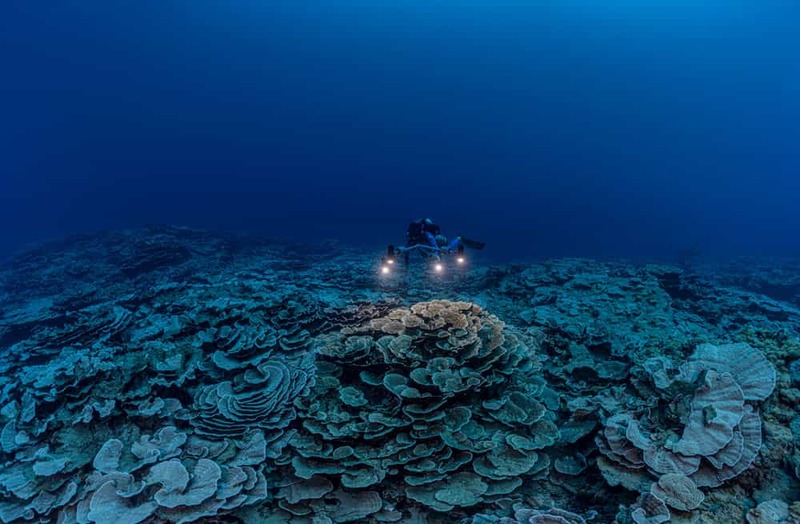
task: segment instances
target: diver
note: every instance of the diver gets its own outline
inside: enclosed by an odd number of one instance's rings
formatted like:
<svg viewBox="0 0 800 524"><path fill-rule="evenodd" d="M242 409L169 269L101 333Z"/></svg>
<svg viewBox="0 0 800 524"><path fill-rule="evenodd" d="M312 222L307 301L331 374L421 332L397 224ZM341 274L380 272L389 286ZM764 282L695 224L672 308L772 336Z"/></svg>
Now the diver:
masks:
<svg viewBox="0 0 800 524"><path fill-rule="evenodd" d="M460 250L466 247L479 250L485 248L485 243L472 240L459 236L448 241L447 237L441 234L441 227L433 222L431 218L421 218L412 222L408 226L406 234L406 246L403 250L405 257L405 262L408 263L410 251L419 250L425 258L432 258L439 261L442 253L449 253Z"/></svg>

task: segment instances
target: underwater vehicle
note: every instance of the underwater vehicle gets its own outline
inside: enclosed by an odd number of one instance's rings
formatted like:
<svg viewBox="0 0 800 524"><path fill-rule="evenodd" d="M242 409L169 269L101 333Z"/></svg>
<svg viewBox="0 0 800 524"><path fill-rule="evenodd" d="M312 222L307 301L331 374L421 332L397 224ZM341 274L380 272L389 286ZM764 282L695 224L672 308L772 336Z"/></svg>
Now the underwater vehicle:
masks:
<svg viewBox="0 0 800 524"><path fill-rule="evenodd" d="M484 243L470 240L460 242L452 249L439 247L435 248L429 245L419 244L404 247L392 245L387 246L386 255L380 258L379 273L384 276L391 275L403 268L408 269L410 265L410 255L415 252L421 254L423 259L429 266L431 271L435 274L442 274L451 269L462 269L467 267L468 260L466 250L467 246L476 249L483 249ZM402 259L403 263L399 264Z"/></svg>
<svg viewBox="0 0 800 524"><path fill-rule="evenodd" d="M485 243L469 239L462 236L456 236L449 240L442 233L441 227L429 218L421 218L409 223L406 233L406 246L397 248L394 244L387 246L387 254L381 259L379 268L380 274L386 276L391 275L398 266L399 255L402 255L405 267L409 267L411 253L418 253L425 262L430 265L431 273L436 274L442 274L449 266L464 267L467 261L465 251L466 247L479 250L485 248ZM445 263L452 258L453 262Z"/></svg>

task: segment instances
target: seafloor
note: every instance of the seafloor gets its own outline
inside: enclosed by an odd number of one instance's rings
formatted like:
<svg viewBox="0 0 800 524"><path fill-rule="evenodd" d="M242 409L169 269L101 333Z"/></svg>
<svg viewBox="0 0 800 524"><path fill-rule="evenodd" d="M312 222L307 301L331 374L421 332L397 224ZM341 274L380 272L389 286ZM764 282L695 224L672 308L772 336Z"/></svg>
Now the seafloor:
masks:
<svg viewBox="0 0 800 524"><path fill-rule="evenodd" d="M0 518L4 522L114 523L209 522L282 523L380 522L547 523L799 523L800 512L800 266L777 261L743 260L721 266L688 268L569 259L527 265L479 266L433 279L420 268L383 280L375 277L375 254L330 244L313 247L277 243L250 237L162 227L75 237L31 248L7 262L0 273L0 408Z"/></svg>

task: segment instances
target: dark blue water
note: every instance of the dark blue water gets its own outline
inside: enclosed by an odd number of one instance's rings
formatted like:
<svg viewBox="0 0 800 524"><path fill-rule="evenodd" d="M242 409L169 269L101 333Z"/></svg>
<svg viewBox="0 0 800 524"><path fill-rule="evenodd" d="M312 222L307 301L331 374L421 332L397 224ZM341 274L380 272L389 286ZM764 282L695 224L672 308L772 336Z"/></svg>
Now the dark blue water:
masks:
<svg viewBox="0 0 800 524"><path fill-rule="evenodd" d="M793 2L724 0L688 1L435 2L83 1L49 3L6 1L0 7L0 250L5 254L28 242L69 233L164 222L217 229L235 229L300 240L334 239L371 246L399 240L409 219L433 216L447 231L484 239L498 258L574 255L672 257L682 248L695 245L708 254L799 254L800 198L800 11Z"/></svg>

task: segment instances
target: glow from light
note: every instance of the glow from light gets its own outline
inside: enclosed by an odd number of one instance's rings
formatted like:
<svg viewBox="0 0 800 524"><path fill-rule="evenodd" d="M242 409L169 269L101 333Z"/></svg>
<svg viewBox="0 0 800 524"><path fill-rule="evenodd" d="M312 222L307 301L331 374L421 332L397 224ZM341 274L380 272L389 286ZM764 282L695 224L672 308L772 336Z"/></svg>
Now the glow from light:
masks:
<svg viewBox="0 0 800 524"><path fill-rule="evenodd" d="M435 271L439 273L443 271L444 268L442 264L441 263L437 263L434 267Z"/></svg>
<svg viewBox="0 0 800 524"><path fill-rule="evenodd" d="M387 263L391 265L394 264L394 259L388 259Z"/></svg>
<svg viewBox="0 0 800 524"><path fill-rule="evenodd" d="M382 274L387 275L390 273L390 268L387 266L382 266L381 271Z"/></svg>
<svg viewBox="0 0 800 524"><path fill-rule="evenodd" d="M457 263L459 264L463 264L465 261L464 257L458 257L457 259Z"/></svg>

